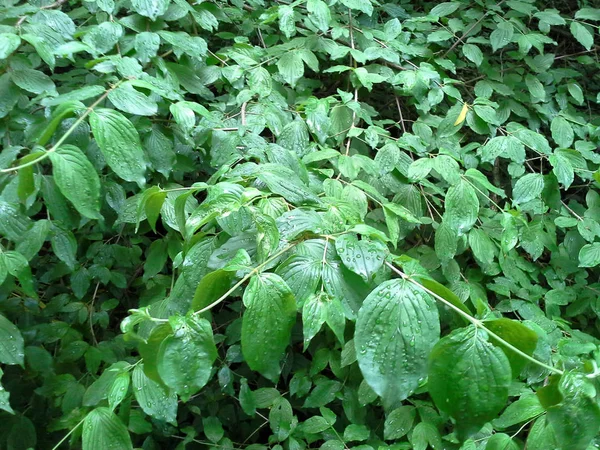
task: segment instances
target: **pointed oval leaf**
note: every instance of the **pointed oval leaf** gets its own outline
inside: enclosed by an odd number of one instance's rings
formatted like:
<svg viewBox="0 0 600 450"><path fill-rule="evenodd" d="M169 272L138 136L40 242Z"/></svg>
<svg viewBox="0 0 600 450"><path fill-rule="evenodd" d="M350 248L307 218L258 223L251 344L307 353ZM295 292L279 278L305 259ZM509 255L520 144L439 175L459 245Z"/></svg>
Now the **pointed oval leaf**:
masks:
<svg viewBox="0 0 600 450"><path fill-rule="evenodd" d="M494 418L505 405L508 397L508 388L511 382L511 370L509 362L503 351L488 342L486 333L472 326L458 329L439 341L431 351L430 358L428 387L430 394L438 408L455 419L458 438L462 440L479 431L484 424Z"/></svg>
<svg viewBox="0 0 600 450"><path fill-rule="evenodd" d="M356 235L352 234L344 234L335 241L336 250L342 261L346 267L361 276L365 281L369 282L381 267L388 252L386 246L379 241L370 240L365 238L359 241Z"/></svg>
<svg viewBox="0 0 600 450"><path fill-rule="evenodd" d="M144 364L137 365L133 371L132 378L133 392L136 400L144 412L155 419L176 425L176 418L178 405L177 401L177 397L173 391L147 377L144 371Z"/></svg>
<svg viewBox="0 0 600 450"><path fill-rule="evenodd" d="M166 337L160 346L158 357L158 373L165 384L179 394L183 401L187 401L191 396L197 392L208 382L217 353L210 322L205 319L193 316L183 317L175 316L170 319L174 334Z"/></svg>
<svg viewBox="0 0 600 450"><path fill-rule="evenodd" d="M146 161L137 130L127 118L118 112L109 109L99 108L90 113L90 123L93 134L106 161L113 171L123 180L135 182L143 188L145 182Z"/></svg>
<svg viewBox="0 0 600 450"><path fill-rule="evenodd" d="M359 311L354 338L359 366L366 381L388 406L396 406L414 392L427 373L427 358L440 334L440 327L437 309L432 297L405 280L395 279L384 282L368 295Z"/></svg>
<svg viewBox="0 0 600 450"><path fill-rule="evenodd" d="M296 319L296 304L294 295L282 278L272 273L264 273L251 278L250 282L244 293L243 300L246 310L243 315L241 344L244 357L250 368L260 373L267 378L273 381L277 380L281 371L280 362L290 341L292 328Z"/></svg>
<svg viewBox="0 0 600 450"><path fill-rule="evenodd" d="M84 216L91 219L102 219L100 212L100 181L96 171L91 163L79 148L72 145L63 145L49 155L52 163L54 180L60 191L73 205L78 212Z"/></svg>
<svg viewBox="0 0 600 450"><path fill-rule="evenodd" d="M103 407L99 407L90 412L86 417L83 424L83 436L82 443L83 450L104 450L108 449L133 450L133 448L127 427L121 421L109 408Z"/></svg>

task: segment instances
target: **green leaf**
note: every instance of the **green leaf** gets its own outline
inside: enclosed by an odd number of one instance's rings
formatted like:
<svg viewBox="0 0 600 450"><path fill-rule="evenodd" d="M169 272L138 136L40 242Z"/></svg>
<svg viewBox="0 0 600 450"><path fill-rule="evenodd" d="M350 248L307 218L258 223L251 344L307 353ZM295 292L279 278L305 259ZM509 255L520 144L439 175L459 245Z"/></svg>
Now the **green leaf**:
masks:
<svg viewBox="0 0 600 450"><path fill-rule="evenodd" d="M100 108L93 111L90 115L90 123L93 134L107 163L116 174L125 181L135 182L142 188L145 184L146 160L141 145L138 133L132 123L121 114L109 109Z"/></svg>
<svg viewBox="0 0 600 450"><path fill-rule="evenodd" d="M5 59L19 47L21 43L21 39L16 34L8 33L0 33L0 59Z"/></svg>
<svg viewBox="0 0 600 450"><path fill-rule="evenodd" d="M511 382L511 370L509 361L502 350L489 343L485 332L474 327L470 327L457 329L437 343L431 352L430 359L428 386L430 394L438 408L455 419L457 435L462 440L475 433L487 422L494 418L505 405L508 397L508 388Z"/></svg>
<svg viewBox="0 0 600 450"><path fill-rule="evenodd" d="M429 13L430 16L439 17L444 17L449 15L455 12L461 5L459 2L444 2L435 6Z"/></svg>
<svg viewBox="0 0 600 450"><path fill-rule="evenodd" d="M73 271L77 263L77 241L74 235L71 231L60 228L53 225L51 235L51 246L56 256L62 261Z"/></svg>
<svg viewBox="0 0 600 450"><path fill-rule="evenodd" d="M386 406L396 406L414 392L427 373L427 358L435 342L439 339L440 329L438 313L434 301L429 295L418 289L406 280L395 279L383 282L368 295L358 313L354 340L360 369L365 379L372 389L379 395Z"/></svg>
<svg viewBox="0 0 600 450"><path fill-rule="evenodd" d="M133 88L130 83L123 83L114 90L110 91L108 96L109 100L114 104L116 108L128 113L136 115L149 116L155 115L158 111L158 107L156 103L145 95Z"/></svg>
<svg viewBox="0 0 600 450"><path fill-rule="evenodd" d="M531 173L525 175L516 181L513 191L513 203L518 204L525 203L540 197L544 187L544 179L543 175L536 173Z"/></svg>
<svg viewBox="0 0 600 450"><path fill-rule="evenodd" d="M283 398L278 398L270 410L269 415L269 424L274 436L277 441L281 442L288 438L292 428L293 411L289 402Z"/></svg>
<svg viewBox="0 0 600 450"><path fill-rule="evenodd" d="M527 437L527 448L530 450L545 450L551 448L557 448L556 440L554 435L554 431L552 427L548 422L546 414L535 421Z"/></svg>
<svg viewBox="0 0 600 450"><path fill-rule="evenodd" d="M370 16L372 15L373 11L373 7L370 0L341 0L342 4L351 9L358 10Z"/></svg>
<svg viewBox="0 0 600 450"><path fill-rule="evenodd" d="M51 78L42 72L37 70L23 68L11 72L11 79L16 85L25 90L34 94L52 93L56 93L55 85Z"/></svg>
<svg viewBox="0 0 600 450"><path fill-rule="evenodd" d="M445 202L446 209L444 213L444 221L449 227L457 232L459 236L469 231L477 220L479 209L479 201L476 193L473 187L466 180L461 180L460 182L450 187L447 192Z"/></svg>
<svg viewBox="0 0 600 450"><path fill-rule="evenodd" d="M548 408L548 421L552 426L559 447L571 450L586 450L600 430L600 408L596 400L595 389L591 381L582 374L567 371L561 378L557 387L562 397L561 402L557 405Z"/></svg>
<svg viewBox="0 0 600 450"><path fill-rule="evenodd" d="M231 283L234 273L220 269L207 274L202 278L195 291L191 306L192 310L197 311L210 305L224 294L231 287Z"/></svg>
<svg viewBox="0 0 600 450"><path fill-rule="evenodd" d="M495 52L499 49L504 47L509 44L512 40L514 32L514 27L512 23L504 20L498 23L495 30L490 34L490 41L492 48L493 52Z"/></svg>
<svg viewBox="0 0 600 450"><path fill-rule="evenodd" d="M107 398L110 408L114 411L119 404L123 401L128 392L130 384L130 372L123 372L118 374L108 392Z"/></svg>
<svg viewBox="0 0 600 450"><path fill-rule="evenodd" d="M140 364L133 369L132 380L133 392L136 400L144 412L156 420L167 422L176 425L177 407L177 397L173 391L167 388L147 377L144 371L144 364Z"/></svg>
<svg viewBox="0 0 600 450"><path fill-rule="evenodd" d="M570 27L570 31L573 36L586 50L590 50L594 44L594 38L592 30L581 23L576 21L572 21Z"/></svg>
<svg viewBox="0 0 600 450"><path fill-rule="evenodd" d="M283 280L278 275L271 273L264 273L252 277L249 284L244 293L243 300L246 310L243 315L242 326L242 352L246 361L251 369L257 371L267 378L273 381L277 380L281 371L280 362L290 341L292 328L296 319L296 305L293 293Z"/></svg>
<svg viewBox="0 0 600 450"><path fill-rule="evenodd" d="M288 38L292 37L296 32L294 13L294 9L287 5L282 5L278 7L279 23L279 28L284 34Z"/></svg>
<svg viewBox="0 0 600 450"><path fill-rule="evenodd" d="M170 0L132 0L131 4L133 8L137 13L141 15L149 18L153 21L155 21L157 17L162 16L166 12L170 2Z"/></svg>
<svg viewBox="0 0 600 450"><path fill-rule="evenodd" d="M298 50L293 50L285 53L281 56L277 63L278 70L284 80L294 88L297 82L304 74L304 63L300 53Z"/></svg>
<svg viewBox="0 0 600 450"><path fill-rule="evenodd" d="M482 52L479 47L473 44L464 44L462 47L462 51L465 57L471 61L477 66L479 66L482 64L484 57Z"/></svg>
<svg viewBox="0 0 600 450"><path fill-rule="evenodd" d="M556 116L551 123L551 129L552 137L559 147L566 148L570 147L573 142L574 137L574 133L572 128L570 124L566 119L561 116Z"/></svg>
<svg viewBox="0 0 600 450"><path fill-rule="evenodd" d="M416 408L413 406L402 406L395 409L387 415L384 425L384 438L387 440L394 440L399 439L406 435L412 428L416 417Z"/></svg>
<svg viewBox="0 0 600 450"><path fill-rule="evenodd" d="M587 244L582 247L579 252L579 267L594 267L600 264L600 243L595 242L597 243Z"/></svg>
<svg viewBox="0 0 600 450"><path fill-rule="evenodd" d="M24 365L24 343L23 338L18 328L4 316L0 314L0 362L4 364L13 365Z"/></svg>
<svg viewBox="0 0 600 450"><path fill-rule="evenodd" d="M517 321L506 318L502 318L483 322L486 327L505 341L517 348L529 356L533 355L537 345L538 339L537 333L524 325ZM504 351L511 365L513 377L517 377L529 362L524 358L502 344L492 337L490 340Z"/></svg>
<svg viewBox="0 0 600 450"><path fill-rule="evenodd" d="M369 282L381 267L388 252L386 246L379 241L371 240L364 238L359 241L357 236L353 234L345 234L336 239L335 244L336 250L342 261L346 267L361 276L365 281Z"/></svg>
<svg viewBox="0 0 600 450"><path fill-rule="evenodd" d="M510 159L516 162L522 162L525 158L525 149L523 144L520 140L513 136L499 136L491 139L483 146L478 151L483 161L488 162L494 162L498 156Z"/></svg>
<svg viewBox="0 0 600 450"><path fill-rule="evenodd" d="M512 403L507 407L500 417L494 420L493 423L494 427L498 429L506 429L518 424L523 423L544 413L545 411L538 398L536 395L527 395Z"/></svg>
<svg viewBox="0 0 600 450"><path fill-rule="evenodd" d="M83 450L104 450L108 449L133 450L133 448L127 427L121 421L109 408L100 407L91 411L86 417L83 424L82 443Z"/></svg>
<svg viewBox="0 0 600 450"><path fill-rule="evenodd" d="M486 445L485 450L519 450L520 448L518 444L508 435L503 433L496 433L489 438Z"/></svg>
<svg viewBox="0 0 600 450"><path fill-rule="evenodd" d="M272 164L263 164L258 175L259 179L265 183L272 192L280 195L289 201L295 204L301 204L307 202L318 203L318 199L304 184L296 174L292 170L280 165Z"/></svg>
<svg viewBox="0 0 600 450"><path fill-rule="evenodd" d="M308 0L306 5L307 7L307 11L311 14L307 17L316 25L318 29L324 32L329 29L329 24L331 20L331 14L330 10L328 6L324 1L320 0Z"/></svg>
<svg viewBox="0 0 600 450"><path fill-rule="evenodd" d="M212 366L217 356L217 352L210 323L205 319L194 316L181 317L176 315L169 318L174 334L166 337L160 346L158 357L158 372L165 385L174 390L184 402L201 389L207 383L210 378Z"/></svg>
<svg viewBox="0 0 600 450"><path fill-rule="evenodd" d="M54 180L61 192L73 205L78 212L87 218L103 220L100 211L100 181L95 169L84 154L76 147L72 145L63 145L54 152L50 153L50 157L53 167Z"/></svg>

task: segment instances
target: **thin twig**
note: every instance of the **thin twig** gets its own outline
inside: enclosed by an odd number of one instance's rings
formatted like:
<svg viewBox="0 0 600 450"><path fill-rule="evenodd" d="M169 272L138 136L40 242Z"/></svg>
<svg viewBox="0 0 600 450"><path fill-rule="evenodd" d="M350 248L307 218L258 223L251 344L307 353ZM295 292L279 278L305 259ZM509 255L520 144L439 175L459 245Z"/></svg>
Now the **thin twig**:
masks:
<svg viewBox="0 0 600 450"><path fill-rule="evenodd" d="M400 103L398 96L395 96L395 99L397 107L399 113L400 121L403 132L404 133L406 133L406 129L405 127L404 120Z"/></svg>
<svg viewBox="0 0 600 450"><path fill-rule="evenodd" d="M246 110L247 102L244 102L241 106L241 120L242 126L245 126L246 124Z"/></svg>

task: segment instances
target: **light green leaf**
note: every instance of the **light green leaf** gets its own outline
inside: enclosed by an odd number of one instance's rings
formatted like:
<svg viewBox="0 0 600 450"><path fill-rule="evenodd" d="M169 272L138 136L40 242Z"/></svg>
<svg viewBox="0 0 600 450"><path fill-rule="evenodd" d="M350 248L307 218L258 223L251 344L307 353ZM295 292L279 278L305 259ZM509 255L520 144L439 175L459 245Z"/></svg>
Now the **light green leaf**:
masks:
<svg viewBox="0 0 600 450"><path fill-rule="evenodd" d="M336 250L345 266L362 277L367 282L371 281L375 274L381 267L388 252L386 246L379 241L374 241L364 238L359 241L356 235L350 234L344 234L335 241Z"/></svg>
<svg viewBox="0 0 600 450"><path fill-rule="evenodd" d="M574 133L570 123L566 119L561 116L556 116L551 123L551 129L552 137L559 147L566 148L570 147L573 142L574 137Z"/></svg>
<svg viewBox="0 0 600 450"><path fill-rule="evenodd" d="M297 82L304 74L304 63L299 50L293 50L285 53L281 56L277 63L277 65L279 72L285 81L290 84L293 89Z"/></svg>
<svg viewBox="0 0 600 450"><path fill-rule="evenodd" d="M93 111L90 115L90 123L93 134L107 163L118 176L127 181L135 182L142 188L145 184L146 160L137 131L131 122L121 114L112 110L101 108Z"/></svg>
<svg viewBox="0 0 600 450"><path fill-rule="evenodd" d="M294 14L294 10L293 7L286 5L280 5L278 9L279 23L279 27L286 37L289 38L296 34L296 30Z"/></svg>
<svg viewBox="0 0 600 450"><path fill-rule="evenodd" d="M394 440L399 439L406 435L412 428L416 415L416 408L413 406L402 406L395 409L387 415L384 425L384 438L387 440Z"/></svg>
<svg viewBox="0 0 600 450"><path fill-rule="evenodd" d="M304 121L300 119L296 119L285 126L281 132L277 139L277 144L284 148L297 154L301 158L307 154L310 151L309 146L309 136L308 129Z"/></svg>
<svg viewBox="0 0 600 450"><path fill-rule="evenodd" d="M343 4L349 8L361 11L367 15L371 16L373 12L373 7L370 0L341 0L342 4Z"/></svg>
<svg viewBox="0 0 600 450"><path fill-rule="evenodd" d="M13 365L19 365L23 366L24 362L24 343L23 338L18 328L11 322L2 315L0 315L0 362L4 364Z"/></svg>
<svg viewBox="0 0 600 450"><path fill-rule="evenodd" d="M461 235L469 231L477 220L479 209L479 200L473 187L466 180L461 180L460 182L450 187L447 192L445 202L444 222L451 228Z"/></svg>
<svg viewBox="0 0 600 450"><path fill-rule="evenodd" d="M486 445L485 450L519 450L520 448L518 444L514 441L513 441L509 435L502 433L496 433L489 438Z"/></svg>
<svg viewBox="0 0 600 450"><path fill-rule="evenodd" d="M278 275L271 273L264 273L252 277L249 284L244 293L243 300L246 310L243 315L242 326L242 351L245 359L251 369L257 371L267 378L273 381L277 380L281 371L280 362L290 341L292 327L296 319L296 305L293 293L283 280Z"/></svg>
<svg viewBox="0 0 600 450"><path fill-rule="evenodd" d="M544 179L543 175L536 173L529 173L518 179L513 190L513 201L515 204L519 204L527 202L540 197L544 187Z"/></svg>
<svg viewBox="0 0 600 450"><path fill-rule="evenodd" d="M173 391L152 380L146 376L143 369L144 365L140 364L133 369L132 380L133 392L136 400L144 412L153 418L160 421L164 421L175 425L178 405L177 402L177 397Z"/></svg>
<svg viewBox="0 0 600 450"><path fill-rule="evenodd" d="M483 54L479 47L473 44L465 44L462 46L462 50L465 57L471 61L477 66L481 65L483 61Z"/></svg>
<svg viewBox="0 0 600 450"><path fill-rule="evenodd" d="M307 11L311 14L307 17L316 25L318 29L324 32L329 29L329 24L331 20L331 14L330 10L328 6L324 1L320 0L307 0Z"/></svg>
<svg viewBox="0 0 600 450"><path fill-rule="evenodd" d="M570 27L570 31L573 36L586 50L590 50L594 43L593 29L588 28L583 24L576 21L572 21Z"/></svg>
<svg viewBox="0 0 600 450"><path fill-rule="evenodd" d="M180 396L183 401L188 401L190 397L201 389L208 381L210 377L212 366L217 356L217 351L214 341L211 324L205 319L194 316L183 317L179 316L173 316L169 318L174 334L166 337L160 346L158 354L158 372L165 385L172 389Z"/></svg>
<svg viewBox="0 0 600 450"><path fill-rule="evenodd" d="M587 379L585 375L567 371L561 378L558 385L558 390L562 398L559 404L548 408L548 420L554 430L555 437L560 448L572 450L586 450L600 430L600 410L596 398L596 390L591 380Z"/></svg>
<svg viewBox="0 0 600 450"><path fill-rule="evenodd" d="M16 34L10 33L0 33L0 60L8 58L10 54L16 50L21 43L21 39Z"/></svg>
<svg viewBox="0 0 600 450"><path fill-rule="evenodd" d="M54 181L63 195L69 200L80 214L88 218L103 220L100 211L100 181L97 173L93 166L80 149L72 145L63 145L49 155L53 168Z"/></svg>
<svg viewBox="0 0 600 450"><path fill-rule="evenodd" d="M523 423L544 413L545 411L538 398L536 395L527 395L512 403L507 407L500 417L494 420L493 423L494 427L498 429L506 429L518 424Z"/></svg>
<svg viewBox="0 0 600 450"><path fill-rule="evenodd" d="M124 83L109 93L108 97L115 107L123 111L134 115L149 116L155 115L157 113L158 107L156 103L145 95L133 88L130 83Z"/></svg>
<svg viewBox="0 0 600 450"><path fill-rule="evenodd" d="M517 321L506 318L500 318L493 320L485 321L484 324L488 329L510 344L529 356L533 355L537 345L538 339L537 333L521 323ZM511 366L513 377L518 377L522 370L530 362L501 343L491 336L490 341L502 349L506 355Z"/></svg>
<svg viewBox="0 0 600 450"><path fill-rule="evenodd" d="M490 38L490 42L492 46L492 50L495 51L506 46L511 42L514 32L514 27L512 23L507 21L502 21L498 23L496 29L491 33Z"/></svg>
<svg viewBox="0 0 600 450"><path fill-rule="evenodd" d="M104 450L108 449L133 450L133 448L127 427L121 421L109 408L100 407L93 410L87 415L83 424L82 443L83 450Z"/></svg>
<svg viewBox="0 0 600 450"><path fill-rule="evenodd" d="M166 12L170 2L170 0L132 0L131 4L133 8L137 13L141 15L149 18L153 21L155 21L157 17L162 16Z"/></svg>
<svg viewBox="0 0 600 450"><path fill-rule="evenodd" d="M475 433L487 422L496 417L497 413L504 407L508 397L508 388L511 382L511 370L509 362L502 350L489 343L485 332L469 325L469 327L455 330L436 344L430 355L428 386L430 394L438 408L455 419L458 438L462 440Z"/></svg>
<svg viewBox="0 0 600 450"><path fill-rule="evenodd" d="M439 17L444 17L449 15L455 12L460 6L460 2L444 2L435 6L429 13L430 16Z"/></svg>
<svg viewBox="0 0 600 450"><path fill-rule="evenodd" d="M597 243L587 244L582 247L579 253L579 267L594 267L600 264L600 243L596 242Z"/></svg>
<svg viewBox="0 0 600 450"><path fill-rule="evenodd" d="M359 310L354 338L359 366L366 381L379 396L387 407L397 406L417 389L420 381L427 375L427 357L433 346L439 338L440 330L439 318L434 301L429 295L418 289L406 280L394 279L382 283L370 293Z"/></svg>
<svg viewBox="0 0 600 450"><path fill-rule="evenodd" d="M56 89L54 83L50 77L42 72L37 70L23 68L11 72L11 79L16 85L25 90L34 94L51 93L49 94L56 93Z"/></svg>

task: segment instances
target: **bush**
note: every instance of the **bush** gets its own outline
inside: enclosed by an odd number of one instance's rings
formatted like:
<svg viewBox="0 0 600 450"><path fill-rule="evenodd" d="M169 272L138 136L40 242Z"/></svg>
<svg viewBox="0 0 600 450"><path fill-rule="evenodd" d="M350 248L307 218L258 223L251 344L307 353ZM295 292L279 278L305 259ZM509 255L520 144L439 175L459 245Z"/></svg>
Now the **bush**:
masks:
<svg viewBox="0 0 600 450"><path fill-rule="evenodd" d="M380 3L372 0L224 1L146 0L36 1L25 3L6 0L0 10L0 270L1 448L81 448L85 450L190 448L302 450L473 449L584 450L599 445L600 281L600 143L598 35L600 12L591 3L532 0Z"/></svg>

